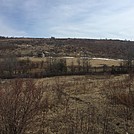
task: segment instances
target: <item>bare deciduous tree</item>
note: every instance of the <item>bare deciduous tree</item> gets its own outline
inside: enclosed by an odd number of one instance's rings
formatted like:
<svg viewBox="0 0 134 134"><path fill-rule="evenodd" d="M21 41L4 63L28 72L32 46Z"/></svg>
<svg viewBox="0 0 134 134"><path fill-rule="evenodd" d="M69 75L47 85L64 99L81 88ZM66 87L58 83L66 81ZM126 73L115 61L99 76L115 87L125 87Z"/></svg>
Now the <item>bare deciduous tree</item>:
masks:
<svg viewBox="0 0 134 134"><path fill-rule="evenodd" d="M35 83L31 80L26 80L26 81L21 79L17 79L13 81L11 81L11 83L9 85L0 87L0 134L23 134L31 130L29 129L28 129L31 124L32 123L37 121L34 121L38 118L41 111L41 104L43 101L43 95L42 97L43 88L40 86L37 87Z"/></svg>

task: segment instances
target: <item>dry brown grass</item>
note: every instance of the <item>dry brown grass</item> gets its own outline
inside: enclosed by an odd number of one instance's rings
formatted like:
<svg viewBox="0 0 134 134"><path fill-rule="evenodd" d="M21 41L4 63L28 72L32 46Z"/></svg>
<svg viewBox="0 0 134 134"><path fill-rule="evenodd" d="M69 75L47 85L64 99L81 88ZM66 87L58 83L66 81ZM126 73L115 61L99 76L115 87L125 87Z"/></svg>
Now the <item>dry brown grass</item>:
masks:
<svg viewBox="0 0 134 134"><path fill-rule="evenodd" d="M133 121L134 123L133 115L130 109L121 103L117 103L113 105L108 98L111 94L111 90L114 93L121 93L118 95L116 94L115 97L122 100L126 102L130 102L126 100L129 96L124 93L123 90L128 89L128 83L127 79L128 77L127 75L115 76L109 76L105 75L99 76L92 76L88 75L86 76L65 76L49 78L34 79L38 84L43 83L44 87L44 98L46 99L46 103L44 104L41 121L42 123L40 127L40 133L55 134L55 133L60 134L89 134L124 134L127 132L134 133ZM130 128L126 125L130 125Z"/></svg>
<svg viewBox="0 0 134 134"><path fill-rule="evenodd" d="M112 66L112 65L116 66L120 65L120 61L106 60L101 60L95 59L97 60L92 60L90 61L92 66L100 66L105 65Z"/></svg>

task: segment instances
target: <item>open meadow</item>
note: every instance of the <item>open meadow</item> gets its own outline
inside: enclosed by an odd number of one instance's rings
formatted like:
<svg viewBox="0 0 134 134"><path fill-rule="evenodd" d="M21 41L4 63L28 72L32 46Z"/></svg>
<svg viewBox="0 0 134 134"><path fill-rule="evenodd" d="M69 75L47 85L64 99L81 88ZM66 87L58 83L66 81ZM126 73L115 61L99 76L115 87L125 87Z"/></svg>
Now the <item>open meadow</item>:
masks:
<svg viewBox="0 0 134 134"><path fill-rule="evenodd" d="M5 80L1 80L0 89L1 87L0 93L4 95L0 98L1 114L2 112L0 122L4 120L4 123L0 125L1 132L12 131L16 131L16 134L21 134L20 132L27 134L79 134L119 134L134 133L134 111L133 106L134 96L133 92L134 85L133 76L125 75L120 75L116 76L112 75L87 75L83 76L65 76L48 78L36 79L21 79ZM12 124L12 126L9 125Z"/></svg>

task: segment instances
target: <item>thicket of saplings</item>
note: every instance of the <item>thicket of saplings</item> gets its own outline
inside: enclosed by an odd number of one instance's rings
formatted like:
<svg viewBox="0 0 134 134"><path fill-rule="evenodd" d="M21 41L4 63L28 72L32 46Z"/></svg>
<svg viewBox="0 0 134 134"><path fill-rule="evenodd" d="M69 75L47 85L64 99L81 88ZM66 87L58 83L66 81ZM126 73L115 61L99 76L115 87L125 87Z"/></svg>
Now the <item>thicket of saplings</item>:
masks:
<svg viewBox="0 0 134 134"><path fill-rule="evenodd" d="M100 98L98 101L98 105L92 102L92 96L91 91L97 87L98 83L96 82L93 83L86 78L82 84L82 80L78 81L77 79L72 83L61 82L57 76L54 81L52 85L47 83L39 82L38 83L31 79L17 79L9 80L5 83L1 82L0 87L0 134L53 134L51 133L58 134L134 134L134 96L133 87L134 89L133 80L133 75L131 74L128 76L126 76L122 79L108 80L100 81L103 86L99 89ZM88 98L88 101L87 101L79 97L86 95L90 94L91 99Z"/></svg>
<svg viewBox="0 0 134 134"><path fill-rule="evenodd" d="M106 73L111 74L124 74L129 72L129 70L134 70L134 67L131 61L125 63L125 62L119 66L110 66L104 65L100 67L92 67L90 64L90 63L89 59L85 58L79 58L77 59L77 63L74 63L74 60L70 61L70 63L68 66L66 59L54 57L48 57L47 56L46 61L33 61L29 60L29 58L21 60L13 56L7 56L9 57L2 58L0 61L0 78L38 78L51 76L70 75L92 74L102 74Z"/></svg>

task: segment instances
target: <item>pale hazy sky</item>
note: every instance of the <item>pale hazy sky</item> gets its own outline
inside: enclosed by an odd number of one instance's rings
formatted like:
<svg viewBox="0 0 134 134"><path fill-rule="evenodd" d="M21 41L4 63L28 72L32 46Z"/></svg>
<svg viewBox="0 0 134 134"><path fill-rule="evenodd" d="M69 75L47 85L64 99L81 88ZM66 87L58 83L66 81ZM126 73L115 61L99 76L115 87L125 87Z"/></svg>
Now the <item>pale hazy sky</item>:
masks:
<svg viewBox="0 0 134 134"><path fill-rule="evenodd" d="M0 36L13 36L36 37L49 37L53 36L55 37L59 37L88 38L96 38L103 39L101 38L116 39L121 39L134 40L134 0L0 0Z"/></svg>

